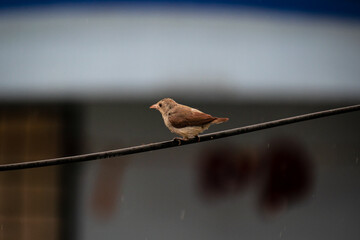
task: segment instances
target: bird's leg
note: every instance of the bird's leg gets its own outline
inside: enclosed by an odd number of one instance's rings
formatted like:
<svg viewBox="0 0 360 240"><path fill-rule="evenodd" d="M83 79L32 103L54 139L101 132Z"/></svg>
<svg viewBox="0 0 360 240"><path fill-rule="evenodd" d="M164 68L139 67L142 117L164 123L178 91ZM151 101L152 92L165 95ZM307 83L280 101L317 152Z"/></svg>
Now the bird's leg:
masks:
<svg viewBox="0 0 360 240"><path fill-rule="evenodd" d="M197 134L194 138L198 141L196 142L200 142L200 138Z"/></svg>
<svg viewBox="0 0 360 240"><path fill-rule="evenodd" d="M179 146L180 145L181 145L182 140L186 140L185 139L177 137L176 137L172 139L174 140L172 141L177 141Z"/></svg>

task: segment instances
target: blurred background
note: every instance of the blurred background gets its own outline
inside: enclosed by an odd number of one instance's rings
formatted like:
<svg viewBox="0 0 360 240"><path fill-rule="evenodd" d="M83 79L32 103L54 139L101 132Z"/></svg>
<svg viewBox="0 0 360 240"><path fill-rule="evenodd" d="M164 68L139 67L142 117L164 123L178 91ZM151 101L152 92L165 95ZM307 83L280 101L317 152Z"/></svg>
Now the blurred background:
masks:
<svg viewBox="0 0 360 240"><path fill-rule="evenodd" d="M227 1L211 0L159 1L15 0L0 2L0 164L52 158L113 149L172 139L174 135L166 129L160 114L148 107L163 98L169 97L218 117L230 117L229 122L211 127L207 133L322 110L360 103L360 2L353 0L291 0L249 0ZM125 157L34 169L0 172L0 239L75 239L275 239L360 239L360 207L360 112L354 112L199 144L138 154Z"/></svg>

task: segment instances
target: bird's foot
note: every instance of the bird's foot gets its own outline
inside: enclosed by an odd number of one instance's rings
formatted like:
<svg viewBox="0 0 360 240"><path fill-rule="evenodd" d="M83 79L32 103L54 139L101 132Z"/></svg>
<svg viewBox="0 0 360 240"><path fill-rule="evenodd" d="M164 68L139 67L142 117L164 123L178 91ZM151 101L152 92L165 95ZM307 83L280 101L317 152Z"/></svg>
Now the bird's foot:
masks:
<svg viewBox="0 0 360 240"><path fill-rule="evenodd" d="M172 141L177 141L179 146L180 144L181 146L182 141L185 140L185 139L177 137L176 137L172 139L174 140Z"/></svg>
<svg viewBox="0 0 360 240"><path fill-rule="evenodd" d="M200 142L200 138L197 134L194 138L198 141L196 142Z"/></svg>

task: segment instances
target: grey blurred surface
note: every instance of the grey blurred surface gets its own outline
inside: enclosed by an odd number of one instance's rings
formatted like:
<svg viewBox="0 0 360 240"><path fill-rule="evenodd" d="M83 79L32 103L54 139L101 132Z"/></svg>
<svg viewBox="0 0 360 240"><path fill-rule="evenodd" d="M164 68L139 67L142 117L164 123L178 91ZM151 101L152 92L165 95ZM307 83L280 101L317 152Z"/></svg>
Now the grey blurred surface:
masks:
<svg viewBox="0 0 360 240"><path fill-rule="evenodd" d="M18 162L107 150L171 139L175 136L167 130L159 113L148 108L163 97L172 97L179 102L199 109L214 116L231 118L229 122L211 127L206 133L322 110L359 103L360 97L360 24L357 19L260 10L247 8L231 9L162 8L65 6L18 8L0 12L0 163ZM26 170L0 175L0 239L105 239L324 239L360 239L359 223L360 183L360 112L314 120L199 144L138 154L122 158L109 159L50 168Z"/></svg>
<svg viewBox="0 0 360 240"><path fill-rule="evenodd" d="M300 123L210 142L134 155L129 157L106 160L83 164L83 172L79 192L78 214L79 218L79 239L175 239L257 239L261 238L274 239L284 238L291 239L358 239L360 232L358 226L360 219L358 214L360 197L359 189L360 177L359 172L360 142L359 127L360 113L351 113L342 115ZM169 139L173 137L163 124L160 113L149 110L149 102L125 103L102 102L91 104L85 107L85 130L88 151L98 151ZM203 170L200 165L203 155L226 146L234 150L253 151L260 166L252 178L242 187L234 191L230 188L213 195L206 195L200 180ZM342 103L289 104L285 103L212 103L182 100L182 102L217 116L230 117L229 123L211 127L208 132L251 124L325 109L346 104ZM299 148L307 154L308 168L303 168L308 172L298 176L309 176L307 190L294 198L284 192L284 199L278 202L262 198L266 187L267 175L266 161L273 147L285 152L275 139L283 139L284 148L288 148L288 143L295 141ZM94 204L94 193L104 194L104 199ZM103 193L98 189L100 181L105 181L102 186L107 186L107 190L103 188ZM290 191L297 192L296 186L289 182ZM104 170L103 165L113 166ZM112 192L110 198L105 192ZM126 165L121 168L121 161ZM241 174L248 174L245 169ZM115 174L117 167L119 176Z"/></svg>
<svg viewBox="0 0 360 240"><path fill-rule="evenodd" d="M182 92L182 96L191 97L195 94L211 100L214 94L221 97L244 99L261 99L282 97L288 99L358 99L360 88L358 63L360 59L360 22L355 20L271 11L264 11L246 8L234 9L167 9L123 7L84 8L70 7L22 9L0 13L0 75L0 98L19 99L19 98L56 99L132 98L136 94L137 98L151 97L164 92Z"/></svg>

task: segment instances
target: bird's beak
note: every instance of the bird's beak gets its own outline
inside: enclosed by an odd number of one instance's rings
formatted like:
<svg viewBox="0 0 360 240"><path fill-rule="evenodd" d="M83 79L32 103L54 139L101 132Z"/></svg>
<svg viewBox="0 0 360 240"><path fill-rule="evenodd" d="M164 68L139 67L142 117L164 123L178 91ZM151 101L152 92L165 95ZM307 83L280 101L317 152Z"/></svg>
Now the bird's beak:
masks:
<svg viewBox="0 0 360 240"><path fill-rule="evenodd" d="M157 109L157 104L152 104L154 105L150 106L150 109Z"/></svg>

